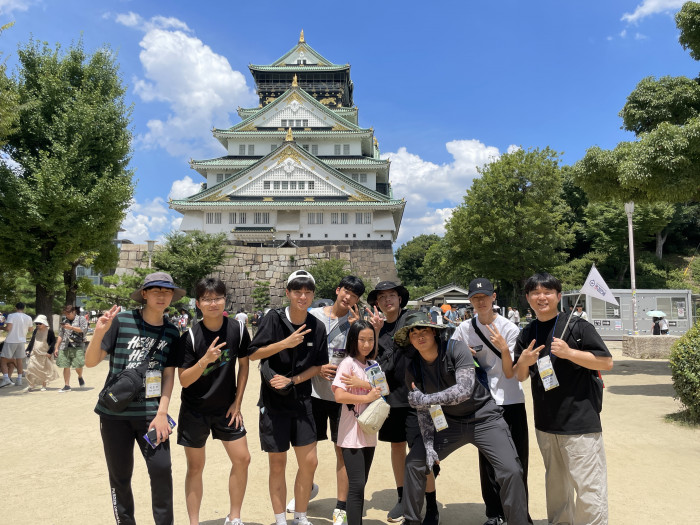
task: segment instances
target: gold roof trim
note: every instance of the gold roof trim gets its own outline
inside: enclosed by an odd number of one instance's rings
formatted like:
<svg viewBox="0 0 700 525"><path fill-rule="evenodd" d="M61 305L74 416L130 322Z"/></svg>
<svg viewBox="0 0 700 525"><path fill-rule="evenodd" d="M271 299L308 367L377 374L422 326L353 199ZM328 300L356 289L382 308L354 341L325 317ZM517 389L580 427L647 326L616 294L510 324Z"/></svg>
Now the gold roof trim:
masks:
<svg viewBox="0 0 700 525"><path fill-rule="evenodd" d="M292 82L292 87L298 87L298 81L297 76L298 75L294 74Z"/></svg>
<svg viewBox="0 0 700 525"><path fill-rule="evenodd" d="M298 43L300 44L305 43L304 30L302 29L300 33L300 35Z"/></svg>
<svg viewBox="0 0 700 525"><path fill-rule="evenodd" d="M293 142L294 140L291 127L289 128L288 128L286 136L284 142Z"/></svg>

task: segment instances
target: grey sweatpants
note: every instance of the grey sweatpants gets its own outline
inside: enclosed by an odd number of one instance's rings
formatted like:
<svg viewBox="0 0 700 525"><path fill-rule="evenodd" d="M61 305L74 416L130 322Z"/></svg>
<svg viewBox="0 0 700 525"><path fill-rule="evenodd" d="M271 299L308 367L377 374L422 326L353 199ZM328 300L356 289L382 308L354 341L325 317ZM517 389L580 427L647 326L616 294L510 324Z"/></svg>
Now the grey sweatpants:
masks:
<svg viewBox="0 0 700 525"><path fill-rule="evenodd" d="M502 416L486 421L473 418L463 418L457 419L447 416L448 428L434 434L434 448L441 461L454 451L469 443L474 444L487 458L494 468L496 481L500 487L500 496L506 520L509 525L527 525L527 497L522 475L522 468L507 426ZM421 514L428 471L425 449L422 438L418 436L406 459L403 495L403 513L406 525L414 525L421 523Z"/></svg>

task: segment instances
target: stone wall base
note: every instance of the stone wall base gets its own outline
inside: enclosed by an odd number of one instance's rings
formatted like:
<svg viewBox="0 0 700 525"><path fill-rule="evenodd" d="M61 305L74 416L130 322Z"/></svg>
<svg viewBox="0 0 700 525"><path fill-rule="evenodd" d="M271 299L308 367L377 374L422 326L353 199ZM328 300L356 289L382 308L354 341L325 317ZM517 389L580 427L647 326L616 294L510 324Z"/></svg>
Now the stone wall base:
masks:
<svg viewBox="0 0 700 525"><path fill-rule="evenodd" d="M623 335L622 347L624 356L646 359L658 358L664 359L670 357L670 351L672 346L679 337L668 335Z"/></svg>
<svg viewBox="0 0 700 525"><path fill-rule="evenodd" d="M285 281L289 274L299 269L306 269L318 260L342 259L348 262L348 271L363 279L368 286L373 286L384 280L398 280L391 243L387 241L370 241L365 245L355 241L350 244L331 244L290 248L274 248L226 245L226 260L211 275L221 278L227 284L228 292L226 310L235 311L243 307L246 312L253 311L253 300L251 296L256 281L269 281L271 303L272 307L281 306L285 298ZM134 268L146 268L148 264L147 245L123 244L116 274L132 274Z"/></svg>

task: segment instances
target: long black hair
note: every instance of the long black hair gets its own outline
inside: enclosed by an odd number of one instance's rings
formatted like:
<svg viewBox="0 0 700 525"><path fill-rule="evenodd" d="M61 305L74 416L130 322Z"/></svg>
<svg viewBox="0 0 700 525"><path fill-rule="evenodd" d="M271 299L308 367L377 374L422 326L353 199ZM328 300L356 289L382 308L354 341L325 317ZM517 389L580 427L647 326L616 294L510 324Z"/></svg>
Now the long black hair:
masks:
<svg viewBox="0 0 700 525"><path fill-rule="evenodd" d="M362 320L356 320L351 326L348 332L346 340L346 350L349 356L355 358L359 355L358 348L358 342L359 334L362 330L369 329L372 331L374 339L374 350L367 355L367 359L375 359L377 352L377 338L372 325L368 321Z"/></svg>

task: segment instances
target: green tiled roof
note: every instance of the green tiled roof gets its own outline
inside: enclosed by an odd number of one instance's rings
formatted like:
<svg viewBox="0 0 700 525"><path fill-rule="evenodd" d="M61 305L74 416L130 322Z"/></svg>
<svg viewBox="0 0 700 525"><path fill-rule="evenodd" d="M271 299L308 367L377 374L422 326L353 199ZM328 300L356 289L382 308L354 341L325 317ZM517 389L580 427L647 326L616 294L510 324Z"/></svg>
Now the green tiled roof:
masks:
<svg viewBox="0 0 700 525"><path fill-rule="evenodd" d="M291 55L296 53L300 48L307 55L315 56L319 61L319 65L328 66L339 66L338 64L334 64L327 59L310 46L304 39L303 42L300 34L300 41L292 48L278 59L269 65L274 66L284 65L287 58Z"/></svg>
<svg viewBox="0 0 700 525"><path fill-rule="evenodd" d="M202 160L192 160L189 165L193 166L197 165L199 166L226 167L247 167L257 162L257 158L246 159L223 157L218 158ZM336 166L370 165L384 167L390 164L389 159L377 159L368 157L356 158L352 159L339 157L340 158L324 158L320 159L323 163Z"/></svg>
<svg viewBox="0 0 700 525"><path fill-rule="evenodd" d="M387 196L376 191L370 189L353 180L334 167L330 166L311 154L301 147L295 142L285 142L281 147L259 159L253 164L221 182L197 194L191 196L184 200L187 202L198 201L208 195L215 193L226 186L238 180L251 171L257 165L269 162L268 158L276 156L286 148L293 148L310 162L327 170L351 187L363 194L382 202L387 201Z"/></svg>
<svg viewBox="0 0 700 525"><path fill-rule="evenodd" d="M246 137L286 137L286 130L254 131L238 131L214 129L212 134L216 137L231 137L235 136ZM359 129L357 130L340 130L316 131L294 130L294 137L312 137L321 135L324 136L333 136L356 135L372 137L373 131L370 129Z"/></svg>
<svg viewBox="0 0 700 525"><path fill-rule="evenodd" d="M186 207L190 208L203 207L246 207L250 208L267 207L283 207L287 209L298 207L304 208L309 207L346 207L353 208L358 207L363 208L367 207L394 208L399 208L405 206L405 201L399 200L373 201L292 201L288 200L268 201L200 201L178 200L171 200L169 203L171 207Z"/></svg>
<svg viewBox="0 0 700 525"><path fill-rule="evenodd" d="M341 115L334 112L310 95L304 90L297 86L290 88L283 94L272 102L268 104L263 108L260 108L258 112L252 114L240 122L226 130L215 128L213 132L228 131L236 131L243 127L252 124L254 120L263 115L271 112L274 113L276 108L284 103L284 101L295 93L300 96L314 107L318 109L323 113L343 125L349 127L356 131L364 129L347 120Z"/></svg>
<svg viewBox="0 0 700 525"><path fill-rule="evenodd" d="M342 65L320 66L302 65L287 65L275 66L253 65L249 65L250 70L265 72L295 71L304 72L322 72L335 71L350 70L350 64Z"/></svg>

